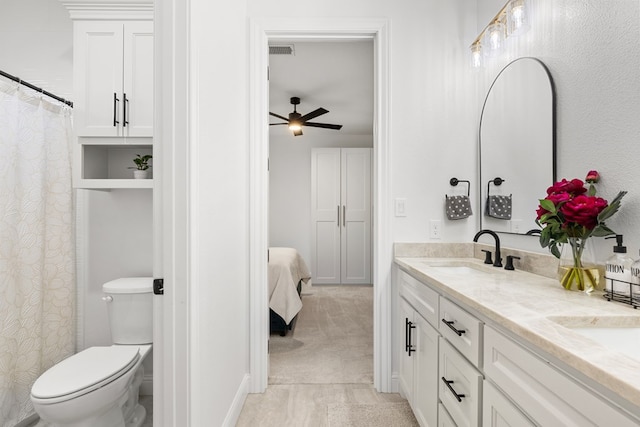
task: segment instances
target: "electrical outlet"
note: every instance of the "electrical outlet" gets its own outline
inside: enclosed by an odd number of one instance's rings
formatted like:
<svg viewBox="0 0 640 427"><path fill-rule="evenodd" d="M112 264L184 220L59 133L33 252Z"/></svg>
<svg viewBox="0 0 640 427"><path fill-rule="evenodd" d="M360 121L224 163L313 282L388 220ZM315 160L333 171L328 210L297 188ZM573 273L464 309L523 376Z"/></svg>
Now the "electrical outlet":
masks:
<svg viewBox="0 0 640 427"><path fill-rule="evenodd" d="M395 216L398 217L406 217L406 199L404 198L396 198L395 201Z"/></svg>
<svg viewBox="0 0 640 427"><path fill-rule="evenodd" d="M431 220L430 222L429 231L429 235L431 239L440 239L441 237L441 233L442 221L440 220Z"/></svg>

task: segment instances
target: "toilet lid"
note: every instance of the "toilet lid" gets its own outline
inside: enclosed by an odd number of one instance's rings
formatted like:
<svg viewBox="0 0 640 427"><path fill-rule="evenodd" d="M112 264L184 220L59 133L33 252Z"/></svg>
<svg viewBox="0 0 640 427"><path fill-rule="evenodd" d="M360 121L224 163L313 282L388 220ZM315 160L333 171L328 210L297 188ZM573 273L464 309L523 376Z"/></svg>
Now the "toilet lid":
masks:
<svg viewBox="0 0 640 427"><path fill-rule="evenodd" d="M32 396L41 399L51 399L73 394L77 395L81 390L86 393L114 380L129 370L140 358L138 346L111 346L109 347L91 347L64 360L50 368L37 379L32 388Z"/></svg>

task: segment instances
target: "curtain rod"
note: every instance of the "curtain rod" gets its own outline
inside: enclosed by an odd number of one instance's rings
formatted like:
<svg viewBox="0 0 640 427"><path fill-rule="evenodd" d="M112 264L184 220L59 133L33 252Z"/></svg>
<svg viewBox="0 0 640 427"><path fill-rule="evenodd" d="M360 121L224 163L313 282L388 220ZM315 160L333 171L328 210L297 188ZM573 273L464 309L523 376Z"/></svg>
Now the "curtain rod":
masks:
<svg viewBox="0 0 640 427"><path fill-rule="evenodd" d="M73 102L57 96L45 90L23 80L17 77L11 75L1 70L0 71L0 75L1 75L11 80L28 87L36 91L48 96L69 106L73 108Z"/></svg>

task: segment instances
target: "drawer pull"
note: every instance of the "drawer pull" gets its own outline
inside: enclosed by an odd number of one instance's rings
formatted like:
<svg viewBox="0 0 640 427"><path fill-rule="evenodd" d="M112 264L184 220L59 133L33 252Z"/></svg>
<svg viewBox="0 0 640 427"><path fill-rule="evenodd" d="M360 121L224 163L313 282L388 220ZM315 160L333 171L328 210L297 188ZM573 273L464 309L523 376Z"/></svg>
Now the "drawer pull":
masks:
<svg viewBox="0 0 640 427"><path fill-rule="evenodd" d="M412 323L414 322L409 321L408 323L409 331L408 350L407 348L408 356L411 356L411 353L416 351L415 347L412 343L412 329L414 329L417 327Z"/></svg>
<svg viewBox="0 0 640 427"><path fill-rule="evenodd" d="M460 336L465 333L465 330L462 329L460 330L454 327L453 324L456 322L452 321L448 321L443 318L442 321L444 323L459 336Z"/></svg>
<svg viewBox="0 0 640 427"><path fill-rule="evenodd" d="M454 395L458 402L462 402L462 398L464 398L466 394L458 394L455 390L455 389L450 385L454 383L454 381L447 380L444 376L441 379L445 384L451 392Z"/></svg>

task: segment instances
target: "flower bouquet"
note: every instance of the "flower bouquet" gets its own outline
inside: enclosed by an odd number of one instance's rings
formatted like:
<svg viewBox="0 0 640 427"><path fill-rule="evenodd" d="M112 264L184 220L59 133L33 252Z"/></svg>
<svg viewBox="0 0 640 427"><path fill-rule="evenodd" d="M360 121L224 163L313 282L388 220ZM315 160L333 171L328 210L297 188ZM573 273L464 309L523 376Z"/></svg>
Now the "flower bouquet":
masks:
<svg viewBox="0 0 640 427"><path fill-rule="evenodd" d="M594 265L590 266L583 263L583 256L587 240L593 236L607 236L617 234L605 225L605 221L614 215L618 211L623 197L627 192L622 190L611 202L596 196L595 184L599 181L600 177L597 171L590 171L585 180L588 185L588 189L582 180L576 179L569 180L563 179L548 188L546 198L540 200L536 222L542 228L540 236L540 243L542 247L549 247L551 253L558 258L561 258L562 245L569 243L571 251L570 264L564 267L561 264L560 279L562 286L568 289L575 289L589 293L594 290L599 281L599 269Z"/></svg>

